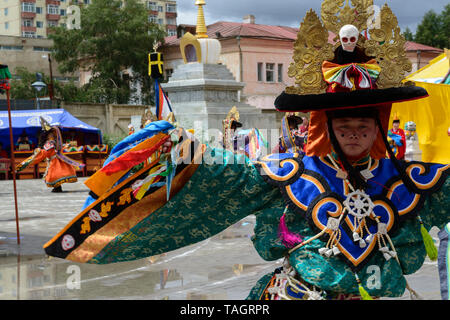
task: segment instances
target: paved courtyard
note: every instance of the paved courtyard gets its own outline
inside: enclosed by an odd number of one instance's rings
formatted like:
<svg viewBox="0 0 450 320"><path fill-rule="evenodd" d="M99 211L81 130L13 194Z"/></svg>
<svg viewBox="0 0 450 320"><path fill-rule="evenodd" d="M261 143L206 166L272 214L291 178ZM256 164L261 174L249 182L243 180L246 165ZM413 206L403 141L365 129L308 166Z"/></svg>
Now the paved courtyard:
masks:
<svg viewBox="0 0 450 320"><path fill-rule="evenodd" d="M13 189L13 181L0 181L0 299L141 299L162 300L201 299L244 300L255 282L262 276L281 264L281 261L267 262L261 259L253 247L250 239L255 221L253 216L248 217L214 237L199 243L161 255L131 262L102 265L79 264L55 258L49 259L41 247L78 214L88 193L83 177L76 183L63 185L64 193L51 193L41 180L17 180L20 238L21 245L17 245ZM420 295L427 299L440 300L439 283L437 264L427 260L424 266L415 274L407 277L410 284ZM400 299L410 299L407 291ZM432 234L436 239L436 231Z"/></svg>

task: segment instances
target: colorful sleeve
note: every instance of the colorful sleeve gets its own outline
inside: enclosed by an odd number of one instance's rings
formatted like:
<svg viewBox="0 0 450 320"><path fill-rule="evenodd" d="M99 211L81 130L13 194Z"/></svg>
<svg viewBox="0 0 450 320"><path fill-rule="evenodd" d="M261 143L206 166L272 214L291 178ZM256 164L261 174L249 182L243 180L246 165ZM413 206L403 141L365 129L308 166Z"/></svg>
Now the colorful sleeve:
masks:
<svg viewBox="0 0 450 320"><path fill-rule="evenodd" d="M133 188L150 175L154 166L145 167L106 193L87 207L58 234L43 247L48 255L63 258L74 261L101 264L134 260L166 252L204 240L216 234L250 214L258 214L268 206L279 195L278 190L264 182L257 171L244 155L235 155L227 151L204 148L201 160L195 157L192 163L177 166L176 173L173 178L170 190L171 198L167 202L166 197L167 188L163 177L152 185L140 200L136 198Z"/></svg>
<svg viewBox="0 0 450 320"><path fill-rule="evenodd" d="M17 165L16 169L17 173L27 168L28 166L33 165L39 163L46 158L47 154L47 151L38 148L34 150L34 154L23 161L19 164Z"/></svg>

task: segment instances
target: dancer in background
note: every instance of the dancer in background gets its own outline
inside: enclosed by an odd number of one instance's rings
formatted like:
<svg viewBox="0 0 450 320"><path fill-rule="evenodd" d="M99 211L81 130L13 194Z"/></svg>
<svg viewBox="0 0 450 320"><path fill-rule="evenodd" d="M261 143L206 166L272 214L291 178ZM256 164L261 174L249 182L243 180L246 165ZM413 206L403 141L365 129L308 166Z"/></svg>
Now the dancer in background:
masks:
<svg viewBox="0 0 450 320"><path fill-rule="evenodd" d="M48 188L52 188L52 192L62 192L62 184L67 183L73 183L77 181L76 169L81 169L84 165L77 162L65 156L61 153L62 147L62 141L60 129L56 126L52 126L41 117L42 132L40 138L39 148L35 149L33 155L25 160L17 166L16 170L19 172L27 167L31 165L35 165L45 160L48 163L43 178Z"/></svg>

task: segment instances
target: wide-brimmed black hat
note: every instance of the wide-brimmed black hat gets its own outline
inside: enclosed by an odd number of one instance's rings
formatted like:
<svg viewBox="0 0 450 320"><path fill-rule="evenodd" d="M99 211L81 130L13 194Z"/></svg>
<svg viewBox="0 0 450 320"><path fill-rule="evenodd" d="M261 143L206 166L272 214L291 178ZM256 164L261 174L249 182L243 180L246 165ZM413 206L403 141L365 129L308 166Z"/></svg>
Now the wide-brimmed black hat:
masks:
<svg viewBox="0 0 450 320"><path fill-rule="evenodd" d="M356 108L371 107L377 105L408 101L423 98L428 96L427 92L424 88L412 85L407 86L382 89L372 89L358 90L347 92L340 92L316 94L307 94L303 95L295 94L290 94L283 92L275 99L275 106L278 111L287 112L300 112L323 111L346 108Z"/></svg>

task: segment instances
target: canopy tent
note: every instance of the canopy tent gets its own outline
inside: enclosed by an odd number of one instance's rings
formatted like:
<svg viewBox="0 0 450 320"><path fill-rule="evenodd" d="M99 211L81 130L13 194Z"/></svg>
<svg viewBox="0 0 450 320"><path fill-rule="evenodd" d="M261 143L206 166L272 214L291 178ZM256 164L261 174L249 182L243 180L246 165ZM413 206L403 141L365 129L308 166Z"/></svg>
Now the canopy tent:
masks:
<svg viewBox="0 0 450 320"><path fill-rule="evenodd" d="M449 59L450 53L447 49L446 52L437 57L429 62L429 64L408 76L406 79L412 81L424 82L429 83L441 83L446 76L444 83L446 84L450 84L450 77L448 77L448 73L450 69L450 61Z"/></svg>
<svg viewBox="0 0 450 320"><path fill-rule="evenodd" d="M450 163L450 138L447 133L450 126L450 111L449 107L450 95L450 84L440 83L448 75L450 68L449 61L450 55L448 49L446 52L434 59L426 66L414 73L408 76L404 81L414 81L416 85L424 88L429 92L429 97L419 100L393 104L391 115L390 123L392 123L393 118L396 114L400 119L402 127L407 121L412 121L416 123L416 128L419 141L419 146L422 152L422 161L429 162L446 163ZM450 82L447 77L446 82Z"/></svg>
<svg viewBox="0 0 450 320"><path fill-rule="evenodd" d="M37 142L37 136L41 129L40 117L42 117L52 125L60 127L62 132L72 130L79 132L87 133L91 140L93 140L86 144L98 144L102 143L101 130L83 122L72 115L67 111L63 109L46 109L42 110L31 110L11 111L13 138L15 142L24 130L35 145ZM9 131L8 112L0 112L0 142L2 142L5 149L9 148Z"/></svg>

